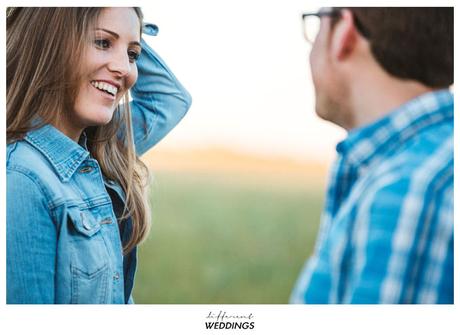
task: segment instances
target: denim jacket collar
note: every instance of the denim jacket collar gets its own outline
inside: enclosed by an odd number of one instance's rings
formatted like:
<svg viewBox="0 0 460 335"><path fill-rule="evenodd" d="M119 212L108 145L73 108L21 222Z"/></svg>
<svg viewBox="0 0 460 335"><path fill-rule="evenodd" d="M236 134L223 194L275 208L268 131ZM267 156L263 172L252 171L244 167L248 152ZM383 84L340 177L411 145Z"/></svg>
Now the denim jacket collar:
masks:
<svg viewBox="0 0 460 335"><path fill-rule="evenodd" d="M67 182L72 176L84 160L89 156L89 152L84 148L51 125L48 124L40 128L33 130L27 133L24 139L28 142L43 154L48 160L56 171L62 182Z"/></svg>

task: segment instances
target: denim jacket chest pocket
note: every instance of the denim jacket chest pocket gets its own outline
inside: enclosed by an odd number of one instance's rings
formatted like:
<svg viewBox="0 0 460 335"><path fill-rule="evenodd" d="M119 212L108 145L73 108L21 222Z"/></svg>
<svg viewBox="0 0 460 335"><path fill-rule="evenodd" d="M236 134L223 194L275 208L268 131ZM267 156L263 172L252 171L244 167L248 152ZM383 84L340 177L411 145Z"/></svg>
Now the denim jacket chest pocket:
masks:
<svg viewBox="0 0 460 335"><path fill-rule="evenodd" d="M68 209L68 232L70 259L71 283L71 303L95 304L107 303L110 298L110 275L111 271L110 256L105 239L101 230L103 223L109 223L110 218L102 214L99 210L91 209L82 209L78 207L72 207Z"/></svg>

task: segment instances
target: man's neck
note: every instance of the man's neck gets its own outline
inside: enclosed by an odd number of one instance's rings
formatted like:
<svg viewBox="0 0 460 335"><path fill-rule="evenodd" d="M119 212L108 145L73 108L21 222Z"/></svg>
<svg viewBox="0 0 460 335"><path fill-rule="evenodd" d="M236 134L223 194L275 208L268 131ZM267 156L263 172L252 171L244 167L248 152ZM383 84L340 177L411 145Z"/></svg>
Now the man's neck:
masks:
<svg viewBox="0 0 460 335"><path fill-rule="evenodd" d="M361 80L354 83L350 93L350 106L353 117L353 121L348 130L364 126L372 123L384 117L389 114L396 108L418 96L433 90L433 89L426 86L416 81L402 80L387 75L383 77L381 75L373 80Z"/></svg>

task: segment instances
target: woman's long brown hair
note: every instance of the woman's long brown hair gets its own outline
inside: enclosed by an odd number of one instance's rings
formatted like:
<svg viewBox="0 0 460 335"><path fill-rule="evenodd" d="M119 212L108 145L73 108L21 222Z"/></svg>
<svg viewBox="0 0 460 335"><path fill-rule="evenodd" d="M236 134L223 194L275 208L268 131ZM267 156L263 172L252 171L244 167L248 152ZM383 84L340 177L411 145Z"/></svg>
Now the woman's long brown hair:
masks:
<svg viewBox="0 0 460 335"><path fill-rule="evenodd" d="M72 113L80 82L85 75L81 66L81 60L87 47L92 43L92 30L103 8L68 7L62 8L42 7L38 8L26 7L7 8L7 142L11 143L23 139L27 132L47 124L57 124L66 113ZM133 225L129 240L122 248L125 254L138 244L147 236L150 225L150 212L147 199L148 170L136 155L133 140L128 92L124 97L122 107L117 107L111 121L106 125L88 128L86 132L88 136L88 149L93 157L99 162L102 172L107 178L119 182L126 194L126 205L121 220L131 216ZM139 8L134 8L142 27L143 14Z"/></svg>

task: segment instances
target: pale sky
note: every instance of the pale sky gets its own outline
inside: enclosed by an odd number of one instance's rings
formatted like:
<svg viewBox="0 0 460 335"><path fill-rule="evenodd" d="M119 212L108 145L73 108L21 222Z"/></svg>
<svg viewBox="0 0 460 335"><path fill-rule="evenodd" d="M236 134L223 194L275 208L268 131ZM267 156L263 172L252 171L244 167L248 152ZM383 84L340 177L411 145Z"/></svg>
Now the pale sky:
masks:
<svg viewBox="0 0 460 335"><path fill-rule="evenodd" d="M147 41L162 57L193 96L193 104L188 114L172 133L160 143L161 148L180 148L217 146L269 155L283 155L303 160L312 160L328 162L335 156L335 144L345 136L345 132L336 126L321 120L314 114L314 96L308 61L310 47L303 37L300 14L305 11L314 11L319 8L310 1L254 0L250 1L172 0L156 0L142 6L146 21L158 24L160 31L157 37L146 37Z"/></svg>

